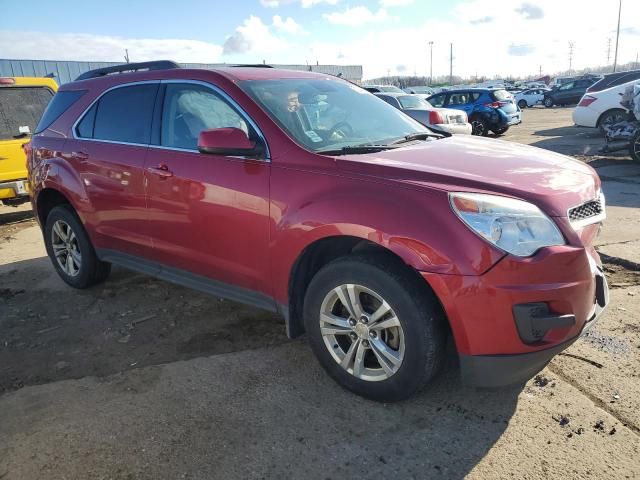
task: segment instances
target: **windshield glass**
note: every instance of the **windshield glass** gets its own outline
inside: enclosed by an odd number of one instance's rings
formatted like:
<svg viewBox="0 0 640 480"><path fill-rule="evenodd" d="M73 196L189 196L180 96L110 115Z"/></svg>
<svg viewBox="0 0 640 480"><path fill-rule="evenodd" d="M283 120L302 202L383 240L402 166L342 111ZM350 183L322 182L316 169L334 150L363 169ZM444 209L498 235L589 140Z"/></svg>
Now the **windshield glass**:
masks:
<svg viewBox="0 0 640 480"><path fill-rule="evenodd" d="M391 86L379 86L380 91L384 92L395 93L403 93L403 91L398 87L390 85Z"/></svg>
<svg viewBox="0 0 640 480"><path fill-rule="evenodd" d="M45 108L54 94L48 88L42 87L4 87L0 89L0 140L7 140L17 138L20 134L20 127L29 127L29 132L34 132L36 126Z"/></svg>
<svg viewBox="0 0 640 480"><path fill-rule="evenodd" d="M425 100L419 96L408 95L404 96L397 97L403 109L427 109L432 106Z"/></svg>
<svg viewBox="0 0 640 480"><path fill-rule="evenodd" d="M392 106L361 88L345 81L337 79L308 79L251 80L240 82L240 86L271 115L274 120L300 144L315 152L340 148L365 145L384 145L413 133L429 131L419 123Z"/></svg>

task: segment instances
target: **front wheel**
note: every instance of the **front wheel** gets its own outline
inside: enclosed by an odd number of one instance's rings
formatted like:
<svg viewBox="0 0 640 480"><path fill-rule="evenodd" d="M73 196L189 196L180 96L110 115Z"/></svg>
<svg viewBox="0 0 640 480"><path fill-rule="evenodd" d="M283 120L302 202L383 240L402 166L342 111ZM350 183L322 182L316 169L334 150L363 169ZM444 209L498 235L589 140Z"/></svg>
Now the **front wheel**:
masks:
<svg viewBox="0 0 640 480"><path fill-rule="evenodd" d="M640 128L633 136L630 141L629 152L632 159L640 163Z"/></svg>
<svg viewBox="0 0 640 480"><path fill-rule="evenodd" d="M520 108L521 109L525 109L528 105L526 101L524 100L520 100L518 103L518 105Z"/></svg>
<svg viewBox="0 0 640 480"><path fill-rule="evenodd" d="M352 255L333 261L321 269L311 281L304 300L304 312L305 326L311 346L320 363L332 378L345 388L361 396L378 401L397 401L408 397L425 384L437 373L444 355L445 329L434 295L404 268L392 262L362 255Z"/></svg>
<svg viewBox="0 0 640 480"><path fill-rule="evenodd" d="M548 108L549 108L553 107L554 103L552 99L550 98L545 98L543 102L544 106Z"/></svg>
<svg viewBox="0 0 640 480"><path fill-rule="evenodd" d="M81 289L94 285L106 279L110 272L110 264L99 260L87 234L82 224L72 208L68 205L61 205L52 209L46 219L44 231L44 239L47 252L59 276L70 286Z"/></svg>

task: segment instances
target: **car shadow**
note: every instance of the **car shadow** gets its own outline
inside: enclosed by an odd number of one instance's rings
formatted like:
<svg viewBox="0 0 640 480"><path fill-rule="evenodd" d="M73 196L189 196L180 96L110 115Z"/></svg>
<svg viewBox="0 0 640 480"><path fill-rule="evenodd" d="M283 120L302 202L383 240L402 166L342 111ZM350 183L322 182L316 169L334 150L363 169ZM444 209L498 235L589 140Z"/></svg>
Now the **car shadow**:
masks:
<svg viewBox="0 0 640 480"><path fill-rule="evenodd" d="M13 207L7 207L0 210L0 226L14 223L23 222L34 218L33 211L29 209L30 210L22 210L12 211L11 208Z"/></svg>

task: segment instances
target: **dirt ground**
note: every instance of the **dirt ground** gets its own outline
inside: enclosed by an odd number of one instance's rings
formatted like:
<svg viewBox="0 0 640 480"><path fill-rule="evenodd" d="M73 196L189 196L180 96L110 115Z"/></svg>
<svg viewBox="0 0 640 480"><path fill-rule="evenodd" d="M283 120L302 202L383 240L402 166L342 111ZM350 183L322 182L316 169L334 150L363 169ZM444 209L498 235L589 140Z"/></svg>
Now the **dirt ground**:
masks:
<svg viewBox="0 0 640 480"><path fill-rule="evenodd" d="M571 108L525 109L524 122L500 138L567 153L591 164L600 173L608 203L608 219L598 241L612 291L611 307L592 330L526 385L488 391L460 386L455 357L431 387L406 403L382 405L362 400L340 389L320 371L303 340L287 341L281 317L116 268L106 283L84 291L73 290L58 279L45 254L40 231L28 207L0 207L0 479L45 478L333 478L367 478L380 475L410 478L640 478L640 166L623 155L597 156L602 140L594 130L571 126Z"/></svg>

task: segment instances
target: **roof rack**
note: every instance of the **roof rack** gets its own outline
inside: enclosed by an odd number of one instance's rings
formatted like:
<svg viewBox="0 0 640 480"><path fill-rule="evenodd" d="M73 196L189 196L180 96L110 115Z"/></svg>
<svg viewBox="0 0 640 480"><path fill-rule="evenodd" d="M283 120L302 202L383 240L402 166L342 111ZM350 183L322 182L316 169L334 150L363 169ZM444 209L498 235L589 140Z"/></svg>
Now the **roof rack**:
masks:
<svg viewBox="0 0 640 480"><path fill-rule="evenodd" d="M239 67L258 68L275 68L271 65L265 64L239 64L235 65L229 65L232 67Z"/></svg>
<svg viewBox="0 0 640 480"><path fill-rule="evenodd" d="M172 61L164 60L154 61L135 63L130 63L101 68L88 71L82 74L74 80L77 81L96 78L116 73L128 73L146 70L144 71L163 70L181 68L178 64Z"/></svg>

